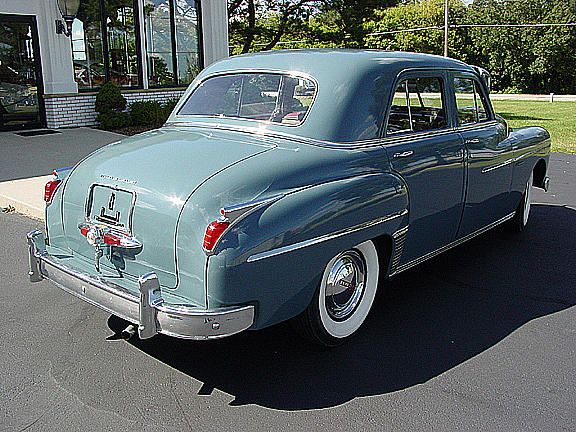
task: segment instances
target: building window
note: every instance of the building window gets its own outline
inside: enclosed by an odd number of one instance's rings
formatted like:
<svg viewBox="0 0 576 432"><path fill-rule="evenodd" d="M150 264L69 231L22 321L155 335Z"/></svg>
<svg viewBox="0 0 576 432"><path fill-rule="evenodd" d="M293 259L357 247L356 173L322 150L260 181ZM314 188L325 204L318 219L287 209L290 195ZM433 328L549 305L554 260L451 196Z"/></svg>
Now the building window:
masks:
<svg viewBox="0 0 576 432"><path fill-rule="evenodd" d="M101 86L106 80L101 12L99 0L90 0L88 1L82 1L77 17L73 24L72 37L72 47L75 79L80 89L88 89Z"/></svg>
<svg viewBox="0 0 576 432"><path fill-rule="evenodd" d="M144 10L146 41L146 59L148 67L148 83L150 87L176 85L185 85L191 82L200 70L198 15L196 0L144 0Z"/></svg>
<svg viewBox="0 0 576 432"><path fill-rule="evenodd" d="M123 87L138 87L140 83L140 66L138 54L136 11L133 0L81 0L79 11L73 25L72 46L75 77L80 89L92 89L98 87L107 81L111 81Z"/></svg>

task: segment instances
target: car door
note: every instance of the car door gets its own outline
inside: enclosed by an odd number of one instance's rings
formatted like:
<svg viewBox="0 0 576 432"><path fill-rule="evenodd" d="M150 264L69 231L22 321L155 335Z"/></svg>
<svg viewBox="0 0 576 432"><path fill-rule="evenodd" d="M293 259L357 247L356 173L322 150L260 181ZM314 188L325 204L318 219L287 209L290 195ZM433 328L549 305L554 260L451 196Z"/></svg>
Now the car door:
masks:
<svg viewBox="0 0 576 432"><path fill-rule="evenodd" d="M453 121L447 109L447 91L446 80L448 75L440 71L421 71L402 74L395 84L395 91L387 111L384 142L392 168L396 172L402 177L408 186L409 200L409 226L400 265L409 263L452 242L455 238L461 217L464 189L465 170L464 165L464 149L460 135L453 128Z"/></svg>
<svg viewBox="0 0 576 432"><path fill-rule="evenodd" d="M467 184L464 209L462 220L458 233L459 238L465 236L481 229L505 216L509 212L510 202L510 187L512 176L512 164L513 158L509 141L506 139L506 125L496 121L484 88L474 74L455 73L452 80L455 98L457 129L462 138L467 154Z"/></svg>

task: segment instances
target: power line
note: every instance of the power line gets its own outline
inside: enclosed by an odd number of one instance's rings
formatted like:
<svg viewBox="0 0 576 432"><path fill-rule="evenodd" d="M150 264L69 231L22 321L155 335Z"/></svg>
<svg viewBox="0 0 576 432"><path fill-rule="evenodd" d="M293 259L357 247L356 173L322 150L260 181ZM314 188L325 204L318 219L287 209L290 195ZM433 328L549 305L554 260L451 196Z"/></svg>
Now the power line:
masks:
<svg viewBox="0 0 576 432"><path fill-rule="evenodd" d="M529 23L527 24L453 24L449 25L449 28L489 28L508 27L512 28L529 27L567 27L576 26L576 23L545 23L537 24ZM414 32L426 30L443 30L446 26L429 26L425 27L422 27L388 31L368 33L367 36L373 36L386 35L407 32Z"/></svg>

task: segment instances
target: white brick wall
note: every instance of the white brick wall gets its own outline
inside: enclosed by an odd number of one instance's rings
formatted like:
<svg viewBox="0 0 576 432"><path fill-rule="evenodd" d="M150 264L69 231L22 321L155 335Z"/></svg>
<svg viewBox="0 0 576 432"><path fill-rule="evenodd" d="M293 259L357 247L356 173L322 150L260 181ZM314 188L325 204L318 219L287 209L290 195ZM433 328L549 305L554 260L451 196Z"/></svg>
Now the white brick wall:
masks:
<svg viewBox="0 0 576 432"><path fill-rule="evenodd" d="M95 104L96 94L83 94L54 95L45 95L45 106L47 127L56 129L66 127L89 126L97 125L96 117ZM161 103L174 99L179 99L185 91L185 87L181 89L172 89L152 90L136 92L132 91L123 93L129 105L134 102L141 101L155 100Z"/></svg>

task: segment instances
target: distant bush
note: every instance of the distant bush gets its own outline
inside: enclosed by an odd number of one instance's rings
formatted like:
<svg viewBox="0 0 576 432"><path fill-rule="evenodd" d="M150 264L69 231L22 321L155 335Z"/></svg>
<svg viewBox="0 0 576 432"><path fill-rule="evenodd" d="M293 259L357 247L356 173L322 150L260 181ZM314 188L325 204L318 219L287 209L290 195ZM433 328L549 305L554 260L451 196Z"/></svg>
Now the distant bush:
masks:
<svg viewBox="0 0 576 432"><path fill-rule="evenodd" d="M130 105L130 113L133 125L142 126L148 126L152 128L159 128L164 124L177 104L178 100L170 100L163 105L156 101L141 101L135 102Z"/></svg>
<svg viewBox="0 0 576 432"><path fill-rule="evenodd" d="M121 112L125 110L127 105L127 101L122 94L119 87L115 84L111 82L106 82L100 89L96 97L96 101L95 108L98 113L102 114L110 112Z"/></svg>
<svg viewBox="0 0 576 432"><path fill-rule="evenodd" d="M165 114L166 120L167 120L177 104L179 100L177 99L173 99L168 101L163 105L163 109Z"/></svg>
<svg viewBox="0 0 576 432"><path fill-rule="evenodd" d="M165 123L166 117L162 105L156 101L140 101L130 104L130 113L133 125L144 126L149 126L155 128L161 127Z"/></svg>
<svg viewBox="0 0 576 432"><path fill-rule="evenodd" d="M123 111L126 109L127 101L121 93L120 88L112 82L106 82L100 89L96 97L96 101L95 108L98 113L97 120L100 124L100 127L105 130L112 130L122 128L130 125L131 123L130 115Z"/></svg>
<svg viewBox="0 0 576 432"><path fill-rule="evenodd" d="M131 125L131 118L129 113L123 112L110 111L103 113L97 115L97 120L100 124L100 127L105 130L111 130L120 129Z"/></svg>

